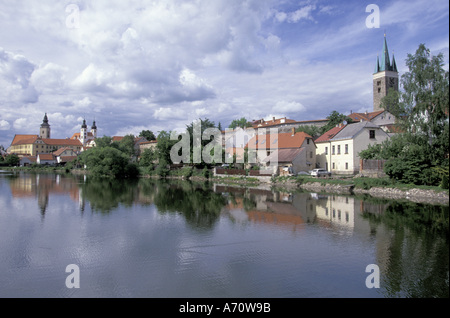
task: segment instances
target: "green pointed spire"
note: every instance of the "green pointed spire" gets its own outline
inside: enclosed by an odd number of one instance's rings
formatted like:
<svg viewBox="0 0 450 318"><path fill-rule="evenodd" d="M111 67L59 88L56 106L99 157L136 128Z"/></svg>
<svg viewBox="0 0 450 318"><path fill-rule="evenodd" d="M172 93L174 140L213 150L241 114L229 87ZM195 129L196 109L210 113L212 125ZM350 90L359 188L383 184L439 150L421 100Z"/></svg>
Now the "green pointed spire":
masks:
<svg viewBox="0 0 450 318"><path fill-rule="evenodd" d="M379 57L377 53L377 60L375 68L374 73L376 73L380 72L380 68Z"/></svg>
<svg viewBox="0 0 450 318"><path fill-rule="evenodd" d="M387 43L386 36L385 34L384 36L384 40L382 56L381 55L380 71L386 71L390 70L390 61Z"/></svg>
<svg viewBox="0 0 450 318"><path fill-rule="evenodd" d="M384 34L383 52L382 53L381 58L381 62L378 55L377 56L377 63L375 69L375 73L385 71L391 71L398 72L395 60L394 55L392 55L392 64L390 60L388 47L386 38L386 34Z"/></svg>
<svg viewBox="0 0 450 318"><path fill-rule="evenodd" d="M398 72L395 60L394 53L392 56L392 61L391 70L395 72Z"/></svg>

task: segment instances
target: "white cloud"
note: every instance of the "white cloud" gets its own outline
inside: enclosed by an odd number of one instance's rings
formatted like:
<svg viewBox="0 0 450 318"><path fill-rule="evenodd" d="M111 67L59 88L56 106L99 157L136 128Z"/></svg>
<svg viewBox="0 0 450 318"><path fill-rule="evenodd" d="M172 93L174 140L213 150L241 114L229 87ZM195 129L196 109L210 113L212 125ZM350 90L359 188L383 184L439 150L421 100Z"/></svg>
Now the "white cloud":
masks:
<svg viewBox="0 0 450 318"><path fill-rule="evenodd" d="M8 121L4 120L0 120L0 130L9 130L11 126L10 125Z"/></svg>
<svg viewBox="0 0 450 318"><path fill-rule="evenodd" d="M21 117L23 118L19 118L14 121L13 127L18 130L22 130L28 127L29 123L28 119Z"/></svg>
<svg viewBox="0 0 450 318"><path fill-rule="evenodd" d="M280 112L285 113L298 113L302 112L306 110L306 107L301 104L301 103L293 101L280 101L276 103L275 109Z"/></svg>
<svg viewBox="0 0 450 318"><path fill-rule="evenodd" d="M312 12L316 9L316 5L308 5L304 7L289 14L287 20L288 22L295 23L299 22L301 20L314 20L312 16Z"/></svg>

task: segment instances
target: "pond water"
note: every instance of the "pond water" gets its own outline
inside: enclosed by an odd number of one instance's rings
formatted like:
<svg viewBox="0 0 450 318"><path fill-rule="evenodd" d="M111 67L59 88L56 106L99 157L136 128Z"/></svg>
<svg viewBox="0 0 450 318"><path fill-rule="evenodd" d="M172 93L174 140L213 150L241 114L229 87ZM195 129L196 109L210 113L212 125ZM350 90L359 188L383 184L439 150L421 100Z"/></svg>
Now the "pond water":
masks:
<svg viewBox="0 0 450 318"><path fill-rule="evenodd" d="M448 206L442 206L350 196L331 195L303 192L275 191L268 188L249 188L212 183L198 184L185 181L129 180L96 180L81 176L50 174L0 172L0 297L59 297L238 298L338 298L449 297L449 269Z"/></svg>

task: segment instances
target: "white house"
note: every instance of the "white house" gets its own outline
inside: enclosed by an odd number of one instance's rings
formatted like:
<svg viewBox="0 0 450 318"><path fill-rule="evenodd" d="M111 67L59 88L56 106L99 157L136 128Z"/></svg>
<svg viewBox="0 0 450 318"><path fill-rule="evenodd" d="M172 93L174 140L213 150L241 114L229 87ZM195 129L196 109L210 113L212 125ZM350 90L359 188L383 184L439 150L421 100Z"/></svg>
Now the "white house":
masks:
<svg viewBox="0 0 450 318"><path fill-rule="evenodd" d="M342 124L332 129L315 140L317 147L317 166L338 174L355 174L359 173L360 161L359 153L363 150L367 149L369 145L380 144L390 136L379 126L367 121L360 122L344 125Z"/></svg>

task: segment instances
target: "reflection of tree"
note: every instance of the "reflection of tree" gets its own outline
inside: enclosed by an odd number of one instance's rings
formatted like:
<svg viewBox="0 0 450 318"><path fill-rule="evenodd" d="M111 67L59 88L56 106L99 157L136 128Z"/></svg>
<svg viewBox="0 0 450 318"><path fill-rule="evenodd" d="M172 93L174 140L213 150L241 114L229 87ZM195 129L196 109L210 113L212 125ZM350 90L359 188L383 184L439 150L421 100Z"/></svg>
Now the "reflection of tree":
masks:
<svg viewBox="0 0 450 318"><path fill-rule="evenodd" d="M215 193L209 188L195 186L191 183L187 182L183 182L181 187L172 183L158 183L158 190L155 196L154 202L156 206L161 213L172 212L179 212L183 214L189 224L199 228L209 228L215 223L219 216L222 209L226 204L226 199L220 194Z"/></svg>
<svg viewBox="0 0 450 318"><path fill-rule="evenodd" d="M384 213L376 215L368 213L363 215L373 224L383 224L393 231L389 246L389 260L384 276L385 280L387 297L412 297L416 298L449 297L449 271L448 228L449 206L435 206L423 204L392 202Z"/></svg>
<svg viewBox="0 0 450 318"><path fill-rule="evenodd" d="M130 179L122 179L118 180L110 178L106 179L102 178L90 178L80 187L82 188L83 198L88 200L93 210L103 212L109 212L117 207L121 204L128 207L132 205L137 195L136 186L138 180Z"/></svg>

